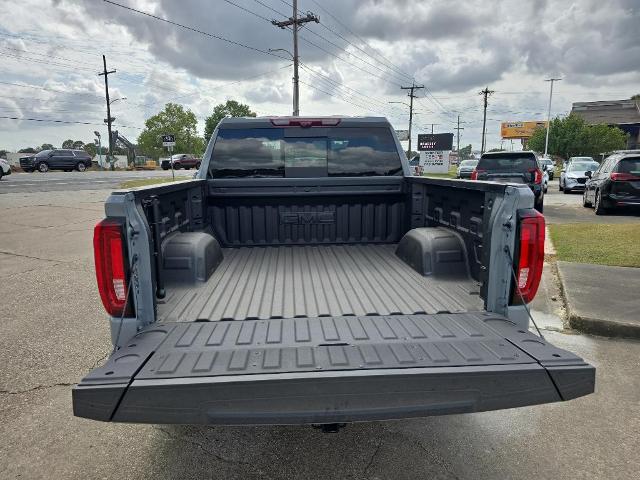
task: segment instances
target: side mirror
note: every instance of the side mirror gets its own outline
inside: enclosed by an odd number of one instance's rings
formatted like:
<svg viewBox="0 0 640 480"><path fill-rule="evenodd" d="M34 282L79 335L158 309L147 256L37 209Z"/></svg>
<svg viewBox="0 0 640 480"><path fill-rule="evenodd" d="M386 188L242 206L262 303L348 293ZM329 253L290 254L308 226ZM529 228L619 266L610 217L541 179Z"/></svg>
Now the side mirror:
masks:
<svg viewBox="0 0 640 480"><path fill-rule="evenodd" d="M586 170L585 175L587 178L591 178L592 177L592 173L591 171L587 171Z"/></svg>

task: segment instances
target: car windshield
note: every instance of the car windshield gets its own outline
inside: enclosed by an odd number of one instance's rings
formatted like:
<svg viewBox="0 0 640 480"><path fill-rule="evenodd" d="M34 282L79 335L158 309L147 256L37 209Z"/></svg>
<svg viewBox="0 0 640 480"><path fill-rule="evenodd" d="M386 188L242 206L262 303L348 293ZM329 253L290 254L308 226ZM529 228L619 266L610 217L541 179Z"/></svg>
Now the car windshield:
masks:
<svg viewBox="0 0 640 480"><path fill-rule="evenodd" d="M464 160L466 161L462 161L460 164L461 167L475 167L478 163L478 161L476 160Z"/></svg>
<svg viewBox="0 0 640 480"><path fill-rule="evenodd" d="M568 165L567 172L577 172L594 171L598 168L599 164L595 162L573 162Z"/></svg>
<svg viewBox="0 0 640 480"><path fill-rule="evenodd" d="M478 170L484 170L490 173L524 173L536 169L537 165L536 159L533 154L519 153L516 152L512 153L494 154L483 156L478 164Z"/></svg>

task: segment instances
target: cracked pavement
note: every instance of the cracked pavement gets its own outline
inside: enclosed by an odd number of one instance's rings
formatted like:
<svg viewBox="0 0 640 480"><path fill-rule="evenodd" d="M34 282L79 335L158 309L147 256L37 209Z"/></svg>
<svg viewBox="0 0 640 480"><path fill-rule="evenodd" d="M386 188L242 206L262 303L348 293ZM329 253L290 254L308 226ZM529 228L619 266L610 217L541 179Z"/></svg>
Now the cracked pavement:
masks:
<svg viewBox="0 0 640 480"><path fill-rule="evenodd" d="M563 330L561 304L551 299L559 294L553 276L546 274L533 310L546 337L557 346L575 352L597 367L597 393L570 402L484 413L350 425L336 433L325 433L310 427L284 426L262 427L213 427L113 424L74 418L71 409L71 386L96 365L103 363L110 352L109 330L95 285L92 254L92 227L103 215L103 202L109 191L96 191L5 194L0 196L0 279L3 283L0 311L0 478L112 479L237 478L295 479L335 478L346 479L499 479L504 478L569 479L634 478L640 470L638 451L640 447L640 342L587 336Z"/></svg>

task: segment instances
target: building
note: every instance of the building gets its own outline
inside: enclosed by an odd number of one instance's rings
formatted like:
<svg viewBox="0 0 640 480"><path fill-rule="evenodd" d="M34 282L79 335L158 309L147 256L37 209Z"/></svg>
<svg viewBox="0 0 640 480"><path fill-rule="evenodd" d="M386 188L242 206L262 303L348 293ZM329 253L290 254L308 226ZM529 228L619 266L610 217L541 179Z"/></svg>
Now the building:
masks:
<svg viewBox="0 0 640 480"><path fill-rule="evenodd" d="M572 113L581 117L585 120L587 124L606 124L617 127L629 134L627 149L636 149L640 148L640 100L630 100L599 101L591 102L577 102L572 104Z"/></svg>

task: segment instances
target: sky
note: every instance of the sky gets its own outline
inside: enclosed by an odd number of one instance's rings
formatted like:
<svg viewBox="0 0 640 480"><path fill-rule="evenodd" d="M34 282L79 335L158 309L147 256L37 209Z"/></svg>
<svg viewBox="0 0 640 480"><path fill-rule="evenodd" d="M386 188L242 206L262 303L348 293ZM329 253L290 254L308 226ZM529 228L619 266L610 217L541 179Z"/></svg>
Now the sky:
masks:
<svg viewBox="0 0 640 480"><path fill-rule="evenodd" d="M408 106L394 102L408 102L407 91L400 86L424 85L414 103L414 148L417 133L442 132L454 132L460 115L460 143L479 149L482 135L482 97L478 94L485 86L494 92L487 101L487 148L501 146L500 121L546 120L549 95L548 77L563 78L555 84L551 116L569 114L572 102L624 99L640 92L640 0L534 0L528 1L444 0L298 0L299 16L311 12L319 17L319 23L307 23L300 32L300 115L386 116L396 129L408 128ZM204 132L204 121L215 105L231 98L247 104L259 115L291 115L293 66L288 53L269 49L293 50L292 32L272 25L271 20L281 21L292 15L291 0L119 0L115 2L182 25L171 24L101 0L0 0L0 143L0 149L12 150L49 143L59 147L66 138L91 142L97 129L106 138L104 85L102 55L107 57L110 93L117 129L134 143L148 117L160 111L167 102L180 103L197 115L200 133Z"/></svg>

